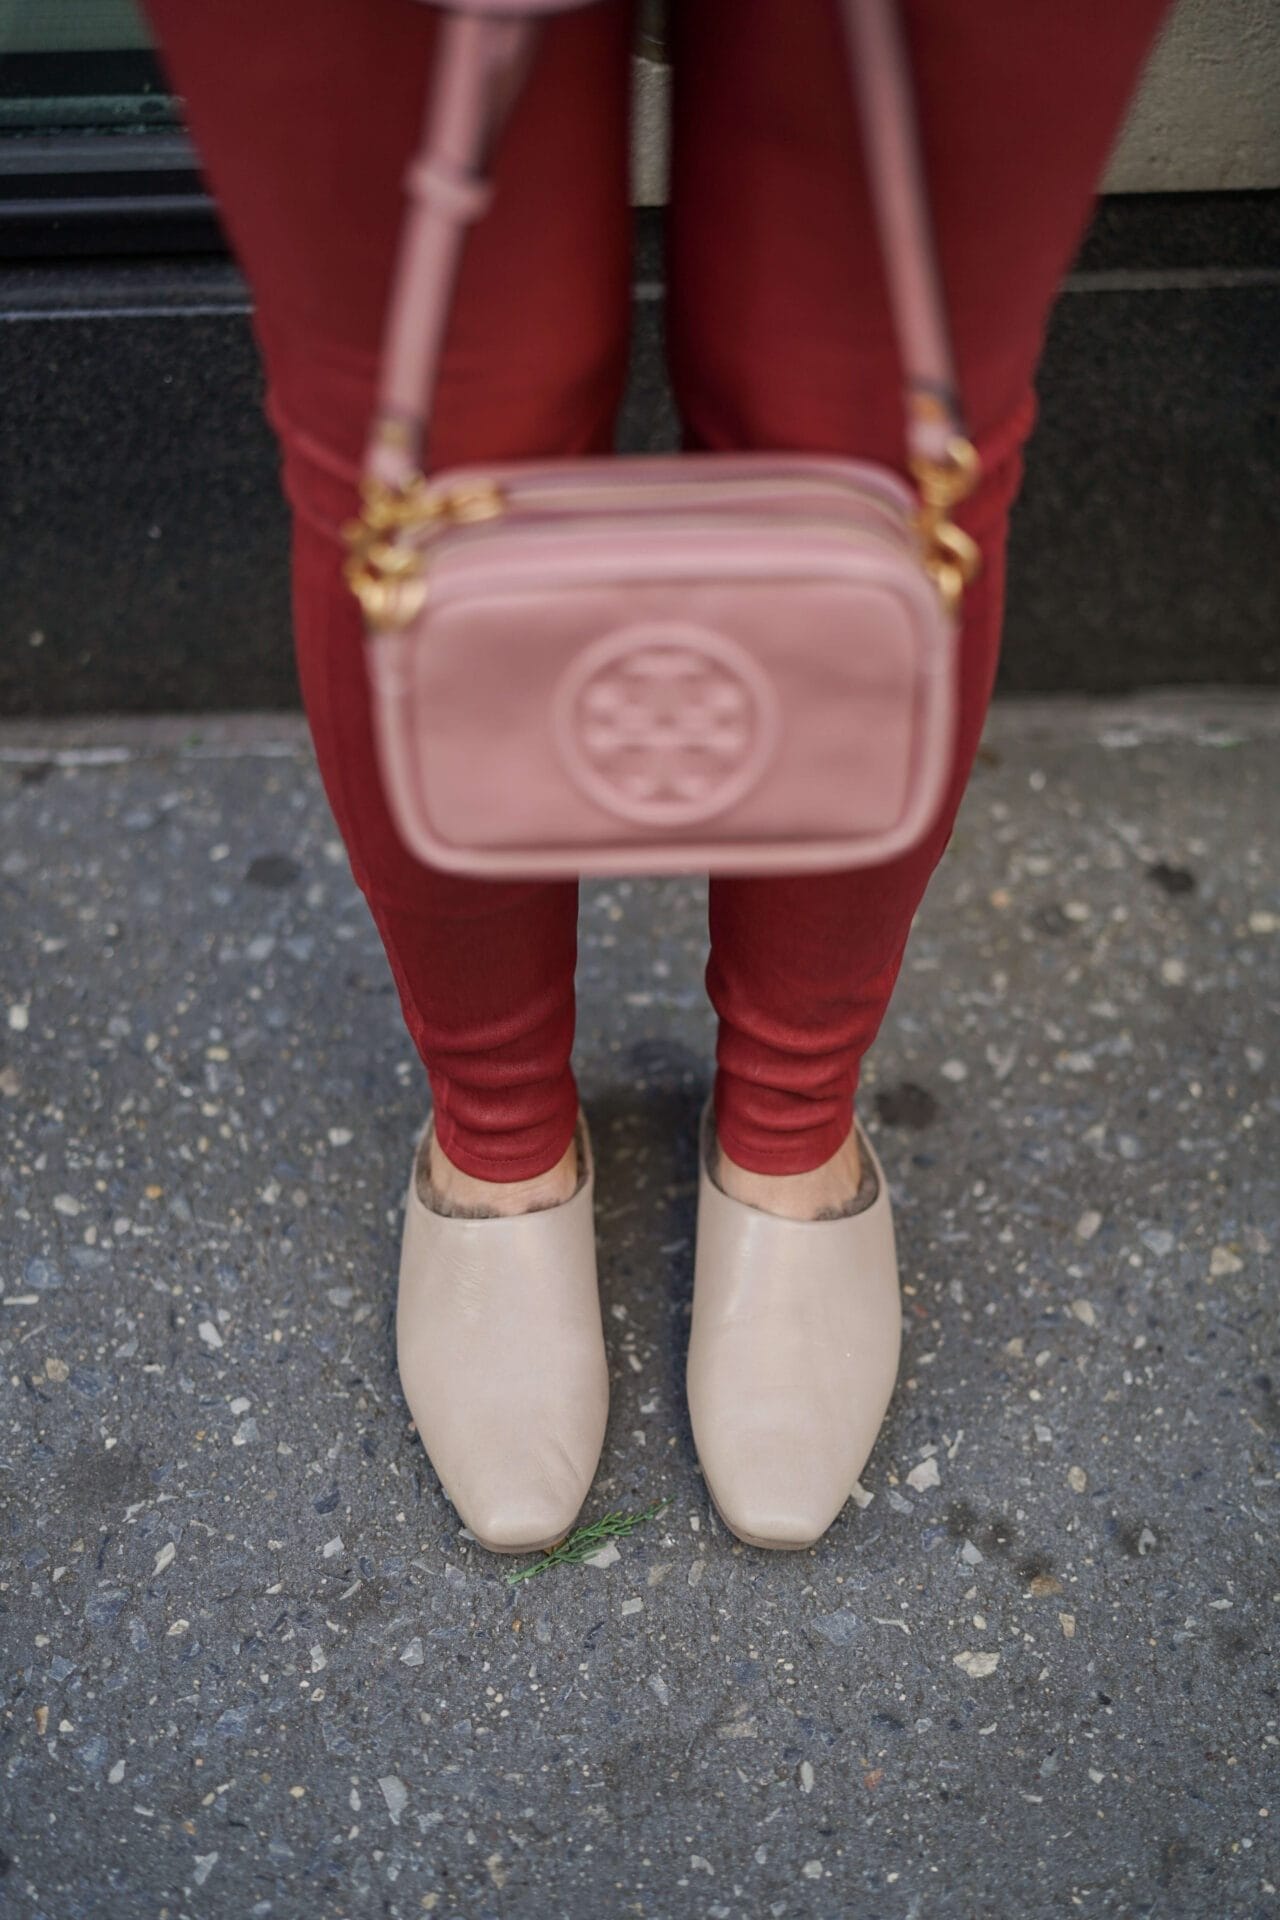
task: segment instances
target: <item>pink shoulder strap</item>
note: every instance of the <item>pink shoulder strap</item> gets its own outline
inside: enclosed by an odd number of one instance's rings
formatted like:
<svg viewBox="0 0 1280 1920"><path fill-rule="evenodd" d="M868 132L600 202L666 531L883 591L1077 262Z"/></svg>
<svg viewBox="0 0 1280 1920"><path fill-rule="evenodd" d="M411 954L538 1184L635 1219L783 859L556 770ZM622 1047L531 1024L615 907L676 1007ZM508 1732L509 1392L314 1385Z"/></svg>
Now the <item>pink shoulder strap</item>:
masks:
<svg viewBox="0 0 1280 1920"><path fill-rule="evenodd" d="M393 282L384 337L378 406L367 455L367 477L397 490L409 484L422 468L442 347L467 226L483 214L492 195L485 164L534 48L539 17L588 0L448 0L420 146L406 173L408 205ZM907 448L913 464L921 469L952 466L964 434L919 148L913 93L896 0L840 0L901 361L904 368Z"/></svg>

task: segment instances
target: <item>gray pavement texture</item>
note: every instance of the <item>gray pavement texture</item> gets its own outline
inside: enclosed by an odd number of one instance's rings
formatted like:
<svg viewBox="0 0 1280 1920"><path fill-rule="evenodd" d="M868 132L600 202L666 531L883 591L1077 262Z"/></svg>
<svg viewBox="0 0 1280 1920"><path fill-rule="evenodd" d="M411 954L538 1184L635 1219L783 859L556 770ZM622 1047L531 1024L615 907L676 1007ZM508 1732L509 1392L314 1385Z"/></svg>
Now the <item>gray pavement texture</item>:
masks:
<svg viewBox="0 0 1280 1920"><path fill-rule="evenodd" d="M291 720L0 729L0 1197L1 1909L41 1920L463 1915L932 1920L932 1916L1280 1915L1277 1483L1277 772L1280 706L1205 694L1110 708L1051 702L998 708L956 837L924 908L862 1098L896 1192L906 1321L902 1378L861 1495L813 1552L775 1557L738 1546L716 1522L697 1471L681 1394L694 1226L694 1123L710 1074L699 886L596 883L584 897L579 1065L599 1151L601 1264L614 1393L606 1451L585 1516L666 1498L670 1507L598 1565L551 1571L520 1587L460 1530L411 1432L392 1366L398 1206L425 1094L370 922L350 881L303 739Z"/></svg>

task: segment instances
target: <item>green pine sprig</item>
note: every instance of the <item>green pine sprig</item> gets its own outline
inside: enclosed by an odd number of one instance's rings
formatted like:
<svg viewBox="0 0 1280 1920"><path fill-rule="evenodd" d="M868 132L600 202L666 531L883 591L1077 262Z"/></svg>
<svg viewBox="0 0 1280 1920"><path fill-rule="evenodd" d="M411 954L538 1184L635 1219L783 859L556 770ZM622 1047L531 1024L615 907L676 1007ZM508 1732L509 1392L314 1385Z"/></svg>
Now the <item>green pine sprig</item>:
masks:
<svg viewBox="0 0 1280 1920"><path fill-rule="evenodd" d="M657 1517L669 1504L668 1500L660 1499L638 1513L614 1511L587 1525L575 1529L559 1544L545 1553L541 1559L506 1576L507 1584L514 1586L561 1565L581 1565L612 1539L628 1536L643 1524Z"/></svg>

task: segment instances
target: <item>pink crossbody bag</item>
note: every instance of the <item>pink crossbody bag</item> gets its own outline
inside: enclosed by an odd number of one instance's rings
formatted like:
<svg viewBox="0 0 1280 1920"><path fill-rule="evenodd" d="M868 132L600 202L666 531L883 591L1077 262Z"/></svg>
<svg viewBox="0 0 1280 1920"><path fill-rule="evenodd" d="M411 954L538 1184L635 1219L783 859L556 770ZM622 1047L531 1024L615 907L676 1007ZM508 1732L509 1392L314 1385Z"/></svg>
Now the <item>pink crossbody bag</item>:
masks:
<svg viewBox="0 0 1280 1920"><path fill-rule="evenodd" d="M905 379L910 485L888 468L849 459L784 452L527 461L425 474L432 398L465 230L490 197L481 162L497 129L498 102L528 58L540 15L564 9L565 0L451 0L420 152L413 162L358 521L348 529L348 579L365 613L379 760L392 813L405 843L428 864L473 875L564 877L585 873L794 872L880 863L917 843L937 815L954 753L958 609L977 551L948 515L977 479L977 456L961 425L915 132L911 88L894 0L841 0Z"/></svg>

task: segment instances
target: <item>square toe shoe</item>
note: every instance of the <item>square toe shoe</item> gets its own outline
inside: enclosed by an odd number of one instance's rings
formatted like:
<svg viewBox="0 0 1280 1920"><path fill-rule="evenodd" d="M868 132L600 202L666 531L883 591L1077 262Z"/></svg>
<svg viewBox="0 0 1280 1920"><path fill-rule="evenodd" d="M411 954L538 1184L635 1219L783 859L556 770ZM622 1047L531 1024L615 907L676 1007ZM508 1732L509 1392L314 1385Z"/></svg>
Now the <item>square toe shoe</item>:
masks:
<svg viewBox="0 0 1280 1920"><path fill-rule="evenodd" d="M597 1468L607 1420L608 1374L598 1291L593 1213L594 1170L585 1127L579 1135L586 1170L573 1197L559 1205L515 1217L455 1218L436 1212L418 1192L416 1154L407 1197L397 1306L397 1353L403 1391L428 1456L451 1503L480 1544L496 1552L532 1552L557 1544L573 1526Z"/></svg>
<svg viewBox="0 0 1280 1920"><path fill-rule="evenodd" d="M896 1378L901 1338L901 1309L889 1193L878 1158L860 1131L860 1150L876 1176L876 1196L863 1211L838 1219L809 1222L782 1219L729 1197L713 1180L708 1162L713 1136L709 1115L703 1127L693 1306L687 1373L688 1400L696 1448L710 1494L724 1523L745 1543L773 1549L811 1546L835 1519L858 1481L889 1404Z"/></svg>

